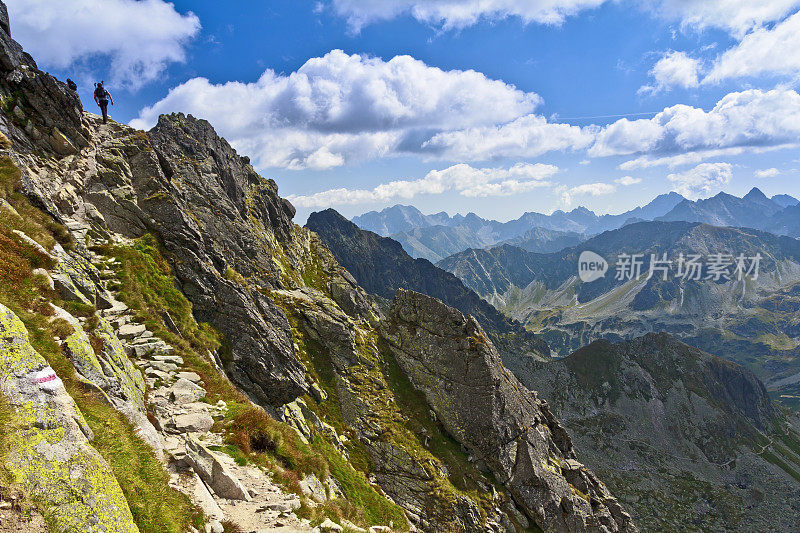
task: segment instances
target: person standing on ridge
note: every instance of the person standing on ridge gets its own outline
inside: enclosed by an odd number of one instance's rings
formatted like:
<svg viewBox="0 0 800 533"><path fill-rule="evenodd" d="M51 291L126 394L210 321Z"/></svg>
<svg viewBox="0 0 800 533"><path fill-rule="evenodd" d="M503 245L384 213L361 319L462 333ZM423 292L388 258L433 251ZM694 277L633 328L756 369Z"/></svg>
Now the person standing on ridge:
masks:
<svg viewBox="0 0 800 533"><path fill-rule="evenodd" d="M68 87L71 91L76 92L78 88L76 83L72 80L68 78L67 77L66 83Z"/></svg>
<svg viewBox="0 0 800 533"><path fill-rule="evenodd" d="M97 104L100 108L102 112L103 122L104 124L107 123L107 107L110 101L111 105L114 105L113 97L111 95L104 87L103 82L101 81L95 85L94 98Z"/></svg>

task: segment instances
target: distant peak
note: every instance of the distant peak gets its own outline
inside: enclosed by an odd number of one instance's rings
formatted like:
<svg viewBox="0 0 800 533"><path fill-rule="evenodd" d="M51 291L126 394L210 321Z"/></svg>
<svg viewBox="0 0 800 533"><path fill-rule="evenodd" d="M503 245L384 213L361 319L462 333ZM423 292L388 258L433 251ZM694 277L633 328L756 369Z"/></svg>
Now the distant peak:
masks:
<svg viewBox="0 0 800 533"><path fill-rule="evenodd" d="M753 187L743 198L753 200L768 200L767 196L757 187Z"/></svg>

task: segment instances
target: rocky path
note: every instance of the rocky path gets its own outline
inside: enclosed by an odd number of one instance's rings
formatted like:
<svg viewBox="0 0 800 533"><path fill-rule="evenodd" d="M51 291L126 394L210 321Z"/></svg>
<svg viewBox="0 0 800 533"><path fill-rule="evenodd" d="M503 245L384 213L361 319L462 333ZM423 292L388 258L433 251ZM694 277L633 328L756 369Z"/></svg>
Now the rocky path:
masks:
<svg viewBox="0 0 800 533"><path fill-rule="evenodd" d="M224 402L213 405L203 402L206 392L198 375L185 368L183 358L174 354L174 348L158 338L142 324L135 323L132 310L123 303L115 299L111 308L99 311L114 327L129 356L144 371L149 391L148 402L155 415L154 424L161 438L172 486L190 497L212 520L206 528L208 532L222 533L224 521L244 532L314 532L322 529L311 527L308 521L300 519L293 513L302 503L297 495L284 493L272 480L269 473L252 465L240 466L228 455L219 449L223 444L222 435L211 431L215 420L223 417L227 408ZM94 256L94 263L112 267L103 256ZM100 274L111 278L113 270L101 270Z"/></svg>

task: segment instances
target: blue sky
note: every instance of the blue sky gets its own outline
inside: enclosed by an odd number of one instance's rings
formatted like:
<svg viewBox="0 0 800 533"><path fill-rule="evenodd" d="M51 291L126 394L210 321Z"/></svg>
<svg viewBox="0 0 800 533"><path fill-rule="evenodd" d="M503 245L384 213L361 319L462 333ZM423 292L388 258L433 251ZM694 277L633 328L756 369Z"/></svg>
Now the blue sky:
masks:
<svg viewBox="0 0 800 533"><path fill-rule="evenodd" d="M409 0L237 1L85 0L8 0L13 34L38 61L41 68L78 81L86 108L91 111L91 80L105 79L116 99L112 117L139 127L151 127L160 112L184 111L206 118L266 177L273 177L298 208L297 222L303 223L309 212L330 206L349 216L399 203L415 205L424 211L473 212L506 221L528 211L549 212L583 205L598 212L621 212L671 190L701 198L723 190L740 196L756 185L769 194L787 193L800 196L800 96L796 93L800 63L800 0L775 0L758 4L745 0L471 0Z"/></svg>

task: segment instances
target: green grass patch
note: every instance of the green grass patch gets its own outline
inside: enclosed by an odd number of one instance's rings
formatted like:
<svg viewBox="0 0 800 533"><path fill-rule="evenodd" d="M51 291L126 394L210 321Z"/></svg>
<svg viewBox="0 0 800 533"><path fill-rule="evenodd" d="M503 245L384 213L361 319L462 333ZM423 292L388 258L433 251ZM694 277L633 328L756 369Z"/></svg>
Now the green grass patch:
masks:
<svg viewBox="0 0 800 533"><path fill-rule="evenodd" d="M797 481L800 482L800 473L796 470L790 466L781 458L769 450L766 450L760 455L769 462L777 466L783 470Z"/></svg>
<svg viewBox="0 0 800 533"><path fill-rule="evenodd" d="M332 477L338 482L350 505L340 502L339 509L343 512L342 516L328 516L333 519L345 518L357 524L372 525L391 525L398 529L404 529L408 527L404 513L400 507L390 502L368 482L364 473L354 469L329 442L319 437L314 437L313 446L327 459Z"/></svg>

